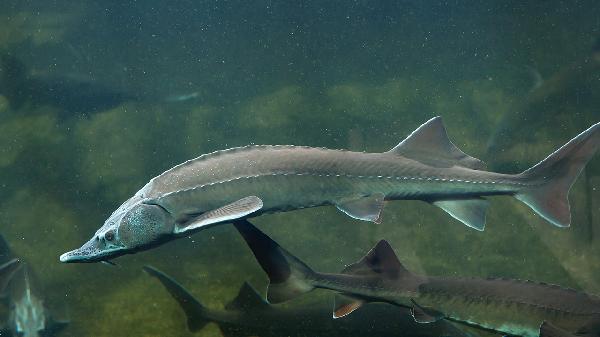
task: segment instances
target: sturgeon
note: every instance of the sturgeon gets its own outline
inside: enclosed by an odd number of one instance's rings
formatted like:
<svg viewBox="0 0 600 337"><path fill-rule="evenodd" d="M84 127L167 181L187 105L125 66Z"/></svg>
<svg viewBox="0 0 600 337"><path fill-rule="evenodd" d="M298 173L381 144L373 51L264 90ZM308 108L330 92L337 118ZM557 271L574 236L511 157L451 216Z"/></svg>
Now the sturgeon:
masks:
<svg viewBox="0 0 600 337"><path fill-rule="evenodd" d="M0 336L6 336L36 337L43 336L49 337L57 335L69 324L68 320L58 317L54 311L54 315L44 303L43 294L33 281L32 272L28 265L19 259L14 258L8 245L4 239L0 234L0 261L8 261L0 267L0 289L6 288L6 292L9 306L9 310L6 323L0 325Z"/></svg>
<svg viewBox="0 0 600 337"><path fill-rule="evenodd" d="M513 195L555 226L566 227L570 225L568 191L587 161L593 156L600 144L600 123L595 124L532 168L516 175L488 172L481 161L462 152L449 139L440 117L435 117L426 122L390 151L382 153L369 153L296 146L250 146L214 152L180 164L152 179L132 197L121 205L83 246L59 256L61 262L92 262L103 261L125 254L138 252L217 224L230 222L236 219L254 217L266 213L281 212L324 205L332 205L353 218L379 223L385 201L404 199L423 200L439 207L469 227L484 231L486 210L489 202L481 197L492 195Z"/></svg>
<svg viewBox="0 0 600 337"><path fill-rule="evenodd" d="M279 336L342 337L360 337L371 335L397 337L405 336L438 337L444 336L463 337L471 336L450 323L442 321L428 325L415 323L407 309L380 303L367 305L361 311L345 320L333 320L327 313L331 307L324 307L321 302L288 307L271 305L264 300L250 284L244 283L233 301L220 310L206 307L187 290L170 276L151 266L145 266L144 270L150 275L157 278L179 305L186 315L188 330L194 332L201 330L206 324L213 322L217 324L225 337L241 336L281 337Z"/></svg>
<svg viewBox="0 0 600 337"><path fill-rule="evenodd" d="M334 306L334 318L342 318L370 302L384 302L410 309L415 321L419 323L431 323L444 319L513 336L536 337L600 337L600 297L555 285L510 279L435 277L413 274L402 265L388 243L383 239L365 256L357 262L348 266L339 274L328 274L314 271L303 262L288 252L246 220L239 220L234 223L270 280L266 297L270 303L280 303L317 288L339 291Z"/></svg>

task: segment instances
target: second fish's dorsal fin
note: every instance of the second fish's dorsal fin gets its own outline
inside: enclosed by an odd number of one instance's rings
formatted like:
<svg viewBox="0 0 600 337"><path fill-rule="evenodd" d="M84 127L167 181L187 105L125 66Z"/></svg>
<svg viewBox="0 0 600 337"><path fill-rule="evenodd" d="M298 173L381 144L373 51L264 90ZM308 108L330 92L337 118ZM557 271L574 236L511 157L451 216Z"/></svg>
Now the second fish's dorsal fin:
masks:
<svg viewBox="0 0 600 337"><path fill-rule="evenodd" d="M466 154L456 147L449 139L445 128L442 122L442 118L438 116L431 119L422 125L414 131L405 139L387 153L396 154L413 159L428 165L438 167L442 167L461 166L472 169L481 170L485 169L485 164L480 160Z"/></svg>
<svg viewBox="0 0 600 337"><path fill-rule="evenodd" d="M398 279L408 275L412 275L400 262L393 250L387 241L382 240L361 259L353 264L346 266L342 272L343 274L347 274L369 276L378 276L385 279Z"/></svg>
<svg viewBox="0 0 600 337"><path fill-rule="evenodd" d="M271 307L248 282L244 282L239 291L237 296L229 303L224 307L228 310L250 311L259 309L261 310L266 309Z"/></svg>

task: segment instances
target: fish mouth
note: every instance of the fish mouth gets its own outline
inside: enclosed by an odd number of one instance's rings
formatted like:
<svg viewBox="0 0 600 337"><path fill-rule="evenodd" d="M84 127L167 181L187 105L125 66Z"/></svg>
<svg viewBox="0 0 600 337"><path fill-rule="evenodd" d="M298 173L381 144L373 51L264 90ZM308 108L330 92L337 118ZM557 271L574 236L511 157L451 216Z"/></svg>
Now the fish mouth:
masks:
<svg viewBox="0 0 600 337"><path fill-rule="evenodd" d="M110 247L112 248L101 247L99 240L92 238L81 247L62 254L59 258L61 263L91 263L105 261L122 255L126 253L123 247Z"/></svg>

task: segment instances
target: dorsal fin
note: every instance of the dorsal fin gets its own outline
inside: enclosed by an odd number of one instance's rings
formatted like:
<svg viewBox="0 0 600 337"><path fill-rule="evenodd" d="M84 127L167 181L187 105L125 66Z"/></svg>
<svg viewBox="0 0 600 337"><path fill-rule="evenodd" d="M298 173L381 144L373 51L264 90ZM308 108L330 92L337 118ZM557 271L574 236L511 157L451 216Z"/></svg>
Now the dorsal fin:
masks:
<svg viewBox="0 0 600 337"><path fill-rule="evenodd" d="M387 153L398 154L416 160L425 164L437 167L442 167L461 166L473 169L482 170L486 167L482 161L466 154L456 147L449 139L445 128L442 122L442 118L438 116L431 119L412 132L408 137Z"/></svg>
<svg viewBox="0 0 600 337"><path fill-rule="evenodd" d="M248 283L244 282L239 291L237 296L229 303L224 307L228 310L250 311L252 310L269 308L271 306L266 302L265 302L258 292Z"/></svg>
<svg viewBox="0 0 600 337"><path fill-rule="evenodd" d="M345 274L362 275L366 276L375 275L388 279L397 279L402 277L405 275L411 275L411 273L401 264L393 250L387 241L381 240L362 259L355 263L348 266L341 272Z"/></svg>

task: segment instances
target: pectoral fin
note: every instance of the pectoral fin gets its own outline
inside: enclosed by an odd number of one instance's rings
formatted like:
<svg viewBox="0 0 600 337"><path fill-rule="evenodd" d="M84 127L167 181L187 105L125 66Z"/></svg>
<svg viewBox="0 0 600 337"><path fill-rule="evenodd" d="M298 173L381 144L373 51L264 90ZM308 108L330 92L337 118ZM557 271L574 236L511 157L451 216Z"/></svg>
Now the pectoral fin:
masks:
<svg viewBox="0 0 600 337"><path fill-rule="evenodd" d="M341 294L336 294L334 301L333 317L334 319L341 318L348 315L354 311L358 309L365 303L363 300L359 299L349 296Z"/></svg>
<svg viewBox="0 0 600 337"><path fill-rule="evenodd" d="M486 211L489 205L487 200L480 198L474 198L472 199L444 200L433 201L433 204L441 208L453 217L466 225L479 231L483 231L485 227L486 215Z"/></svg>
<svg viewBox="0 0 600 337"><path fill-rule="evenodd" d="M336 204L337 208L351 217L356 219L380 223L381 221L381 215L384 205L384 193L376 193L369 196L354 199L346 200Z"/></svg>
<svg viewBox="0 0 600 337"><path fill-rule="evenodd" d="M184 233L208 225L242 218L261 209L263 207L263 203L261 199L255 196L249 196L219 208L203 213L198 216L193 218L185 223L175 227L174 232L176 234Z"/></svg>
<svg viewBox="0 0 600 337"><path fill-rule="evenodd" d="M421 306L411 299L413 305L411 309L411 313L414 319L418 323L431 323L436 322L444 318L444 315L440 312L430 308L426 308Z"/></svg>

